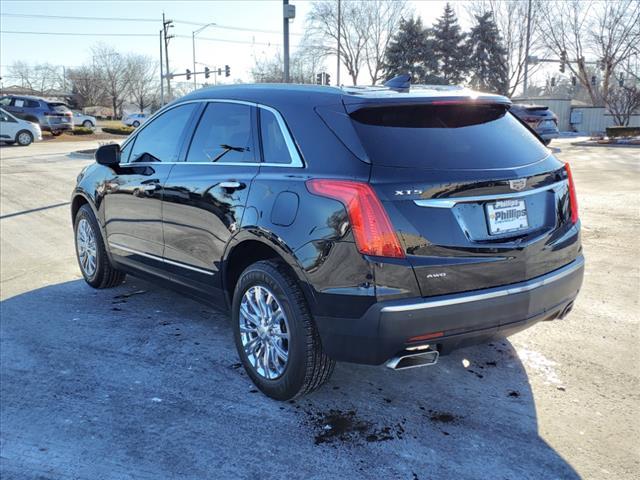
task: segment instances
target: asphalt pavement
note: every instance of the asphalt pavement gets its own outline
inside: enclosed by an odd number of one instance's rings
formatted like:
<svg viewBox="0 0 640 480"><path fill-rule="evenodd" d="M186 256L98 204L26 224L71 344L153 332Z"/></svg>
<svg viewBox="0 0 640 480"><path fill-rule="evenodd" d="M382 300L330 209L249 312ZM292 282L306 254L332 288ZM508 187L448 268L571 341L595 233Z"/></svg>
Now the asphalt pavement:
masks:
<svg viewBox="0 0 640 480"><path fill-rule="evenodd" d="M75 259L68 201L77 174L90 160L67 155L74 150L91 148L87 141L0 148L0 477L4 479L147 479L280 478L509 479L636 478L640 470L639 369L639 219L640 149L572 147L570 139L553 142L558 158L571 162L579 195L587 269L585 284L573 312L566 320L541 323L506 340L462 350L441 359L437 366L394 372L384 368L338 364L334 376L320 391L296 401L281 403L265 398L253 386L239 365L227 316L161 287L130 277L123 286L109 290L93 290L82 281Z"/></svg>

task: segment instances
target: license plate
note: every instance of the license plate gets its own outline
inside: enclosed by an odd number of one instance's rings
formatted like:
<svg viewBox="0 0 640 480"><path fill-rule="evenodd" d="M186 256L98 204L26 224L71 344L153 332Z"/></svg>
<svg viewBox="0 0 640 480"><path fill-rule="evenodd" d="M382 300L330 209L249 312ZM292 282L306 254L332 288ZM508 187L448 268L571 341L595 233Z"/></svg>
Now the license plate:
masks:
<svg viewBox="0 0 640 480"><path fill-rule="evenodd" d="M507 233L525 229L529 227L525 200L502 200L486 204L486 210L490 234L494 235Z"/></svg>

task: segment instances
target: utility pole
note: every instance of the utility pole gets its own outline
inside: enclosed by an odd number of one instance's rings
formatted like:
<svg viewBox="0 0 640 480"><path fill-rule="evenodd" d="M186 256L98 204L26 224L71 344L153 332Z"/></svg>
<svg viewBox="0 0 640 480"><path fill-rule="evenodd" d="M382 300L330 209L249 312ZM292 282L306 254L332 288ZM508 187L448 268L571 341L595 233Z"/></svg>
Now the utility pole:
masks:
<svg viewBox="0 0 640 480"><path fill-rule="evenodd" d="M529 62L530 40L531 14L531 8L532 0L528 0L527 13L527 25L526 34L525 57L524 72L523 93L523 97L526 98L528 86L528 66Z"/></svg>
<svg viewBox="0 0 640 480"><path fill-rule="evenodd" d="M165 19L165 15L163 11L163 22L164 38L165 56L166 68L167 90L168 98L172 98L170 79L171 81L171 77L169 63L168 44L170 39L173 38L173 35L168 35L168 29L173 27L173 21Z"/></svg>
<svg viewBox="0 0 640 480"><path fill-rule="evenodd" d="M290 80L289 53L289 20L295 18L295 5L289 5L289 0L283 0L283 15L284 57L284 82L289 84Z"/></svg>
<svg viewBox="0 0 640 480"><path fill-rule="evenodd" d="M289 0L283 0L283 33L284 39L283 43L284 47L284 82L288 84L290 80L289 67L289 20L287 14L287 9L289 4Z"/></svg>
<svg viewBox="0 0 640 480"><path fill-rule="evenodd" d="M338 7L337 20L338 24L337 33L337 64L336 85L340 87L340 68L341 46L341 0L338 0Z"/></svg>
<svg viewBox="0 0 640 480"><path fill-rule="evenodd" d="M164 85L163 62L163 35L164 29L159 30L160 50L160 75L161 81L160 85L161 105L162 107L164 104Z"/></svg>

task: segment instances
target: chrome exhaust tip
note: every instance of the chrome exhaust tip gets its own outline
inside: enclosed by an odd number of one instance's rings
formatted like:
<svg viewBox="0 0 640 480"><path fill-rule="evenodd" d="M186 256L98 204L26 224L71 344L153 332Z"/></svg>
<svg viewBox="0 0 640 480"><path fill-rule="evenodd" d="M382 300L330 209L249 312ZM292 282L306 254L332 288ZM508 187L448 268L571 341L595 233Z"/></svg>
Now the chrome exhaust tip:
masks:
<svg viewBox="0 0 640 480"><path fill-rule="evenodd" d="M429 350L425 351L416 351L415 353L406 351L386 362L386 367L395 370L401 370L426 366L434 365L437 363L439 356L439 352L436 350Z"/></svg>

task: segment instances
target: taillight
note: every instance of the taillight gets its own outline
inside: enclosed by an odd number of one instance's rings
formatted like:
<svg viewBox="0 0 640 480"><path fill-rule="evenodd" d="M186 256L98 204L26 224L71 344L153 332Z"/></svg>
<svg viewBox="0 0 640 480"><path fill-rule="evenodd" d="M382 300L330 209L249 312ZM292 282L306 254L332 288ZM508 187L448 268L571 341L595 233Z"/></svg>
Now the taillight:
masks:
<svg viewBox="0 0 640 480"><path fill-rule="evenodd" d="M565 163L565 168L567 173L569 189L570 202L571 220L573 224L577 223L579 218L578 211L577 195L576 194L575 186L570 166L568 163Z"/></svg>
<svg viewBox="0 0 640 480"><path fill-rule="evenodd" d="M391 223L379 199L369 184L355 181L320 179L313 179L306 182L307 187L311 193L340 201L345 207L348 213L357 248L362 254L385 257L404 258L405 256Z"/></svg>

